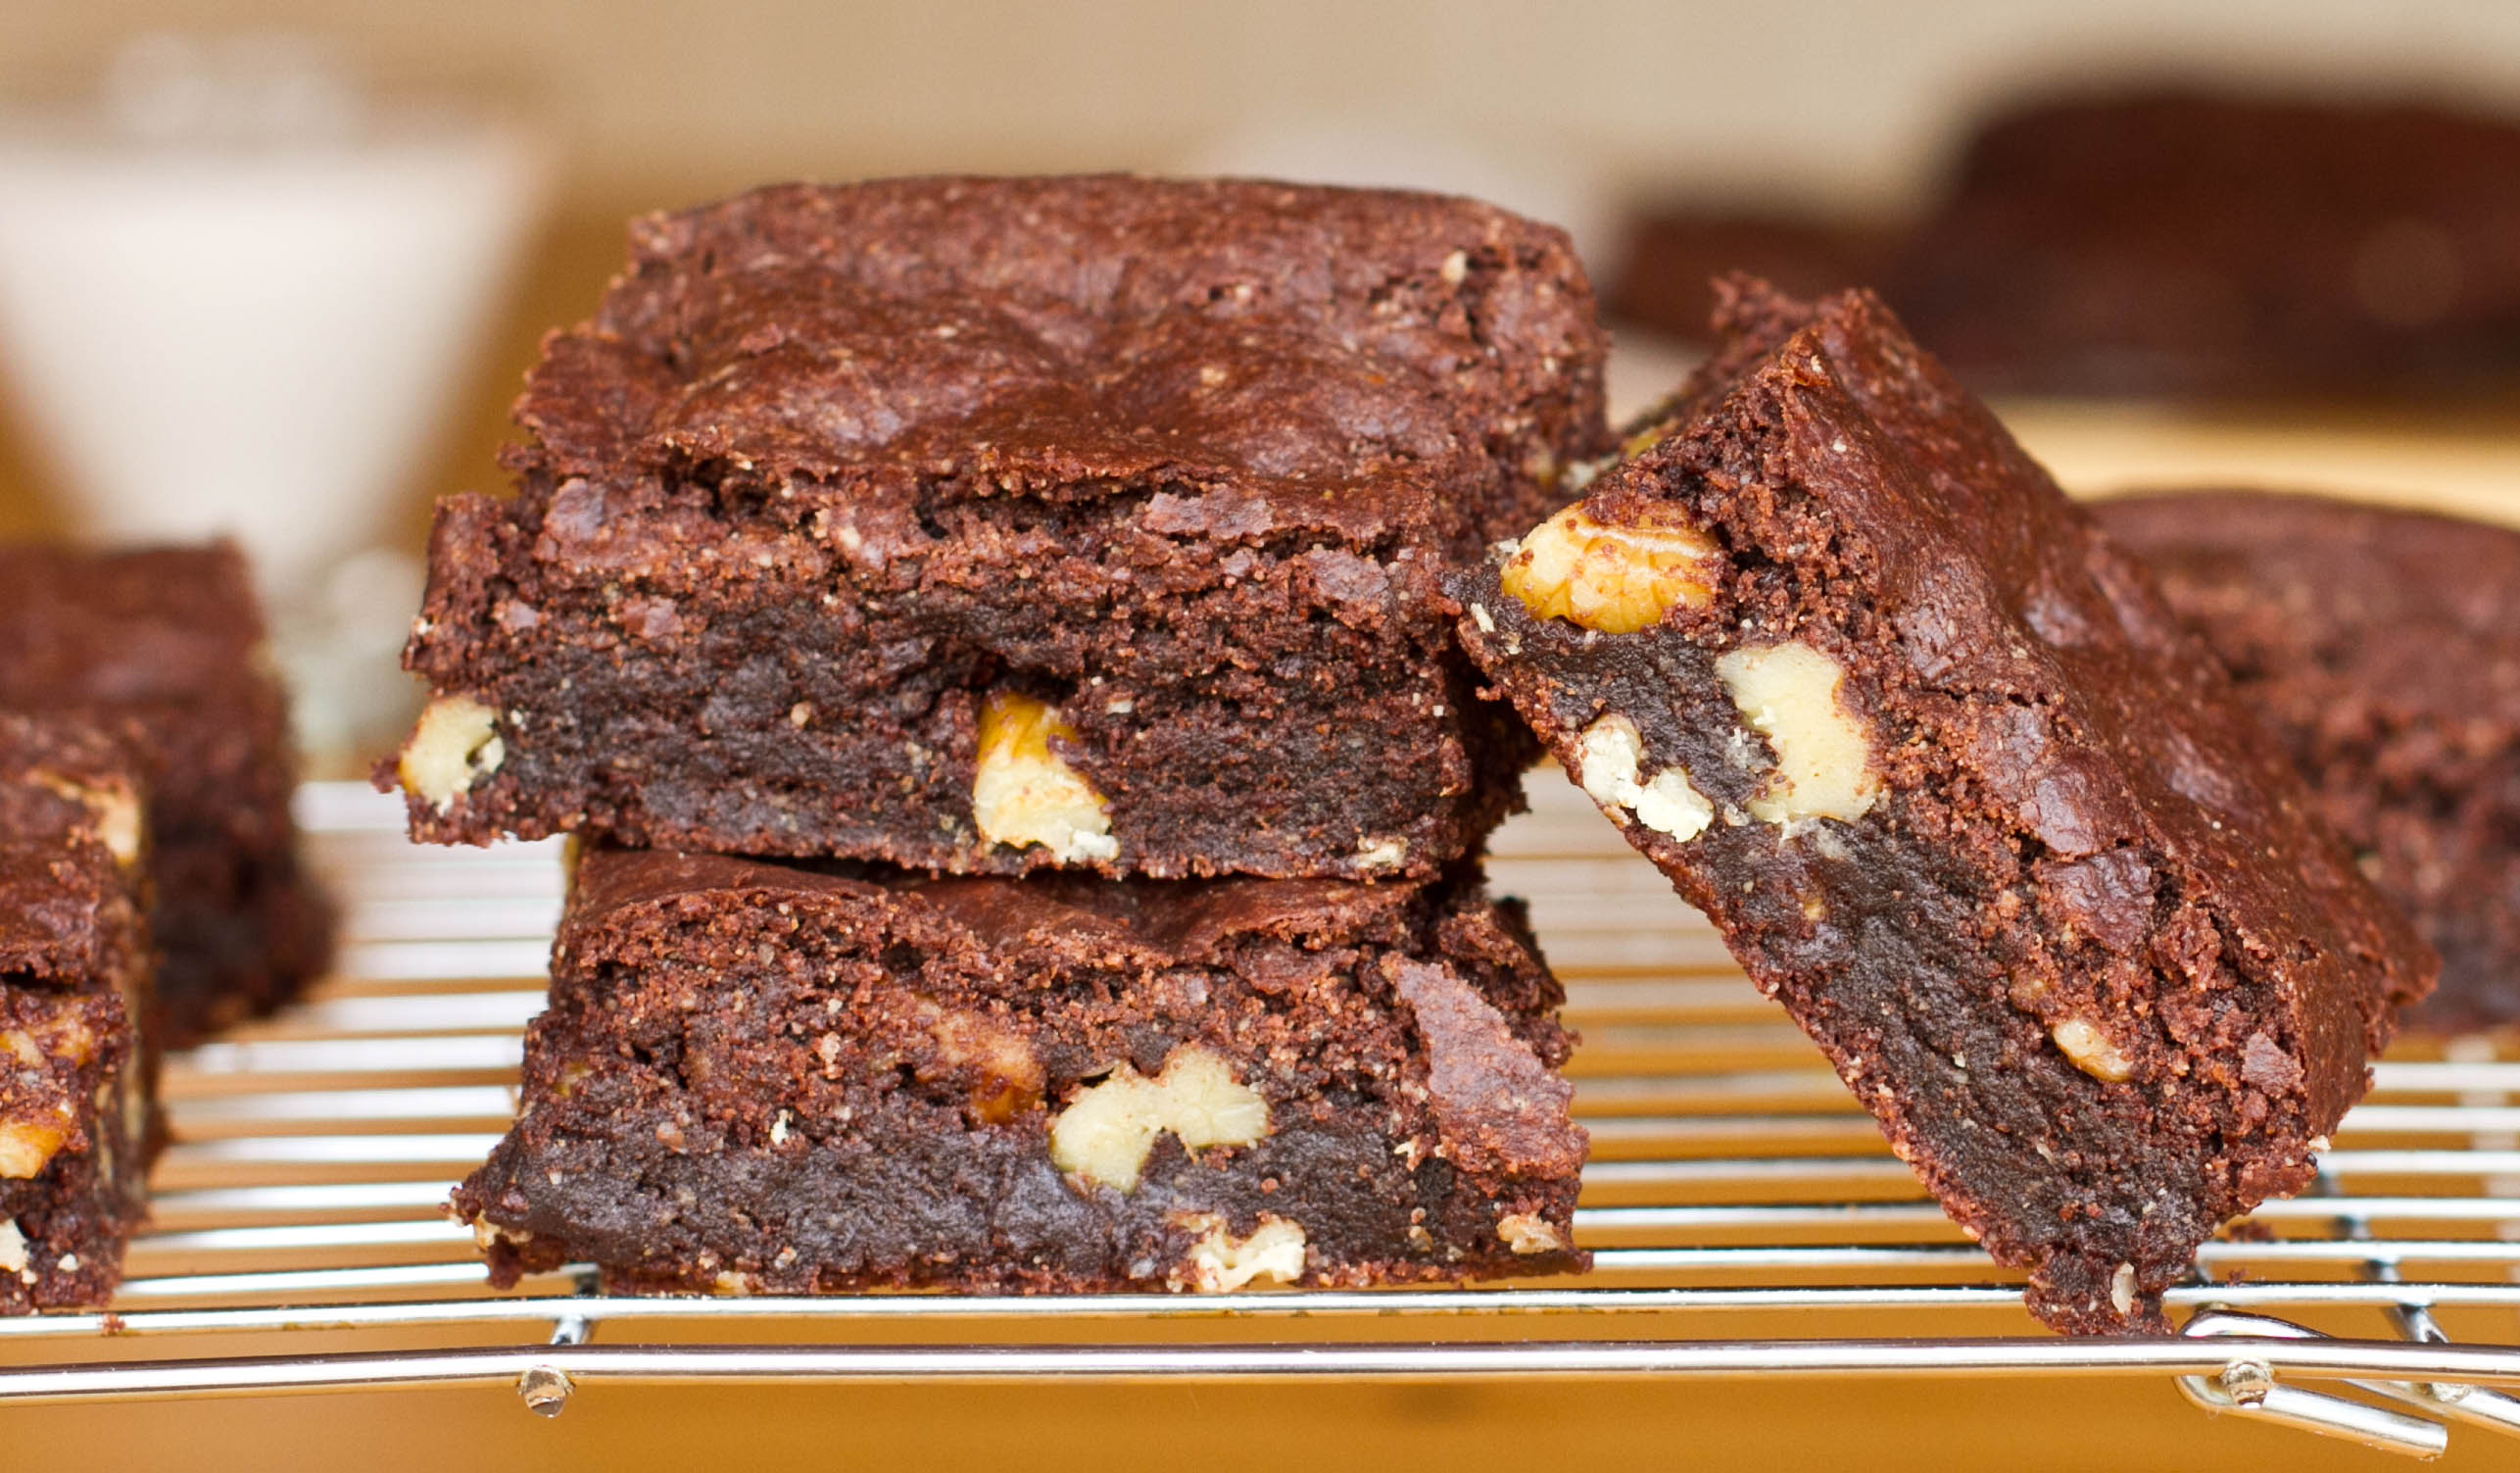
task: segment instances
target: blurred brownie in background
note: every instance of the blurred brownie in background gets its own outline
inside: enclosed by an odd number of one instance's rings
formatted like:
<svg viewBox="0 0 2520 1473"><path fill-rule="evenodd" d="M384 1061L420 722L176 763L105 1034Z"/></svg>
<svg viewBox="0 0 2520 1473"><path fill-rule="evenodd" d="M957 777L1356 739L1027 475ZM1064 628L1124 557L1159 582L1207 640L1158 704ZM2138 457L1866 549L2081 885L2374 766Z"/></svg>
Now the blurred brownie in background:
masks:
<svg viewBox="0 0 2520 1473"><path fill-rule="evenodd" d="M2121 545L2150 563L2173 608L2222 658L2246 701L2269 723L2311 784L2327 819L2354 849L2359 867L2406 911L2444 957L2440 990L2411 1016L2414 1026L2456 1030L2520 1022L2520 531L2461 519L2314 497L2213 490L2114 499L2093 506L2103 525Z"/></svg>
<svg viewBox="0 0 2520 1473"><path fill-rule="evenodd" d="M0 1314L105 1305L119 1280L124 1242L145 1211L145 1180L153 1134L154 1050L146 1046L151 959L144 915L146 833L138 772L124 745L83 725L0 712Z"/></svg>
<svg viewBox="0 0 2520 1473"><path fill-rule="evenodd" d="M630 264L589 324L551 337L518 406L517 495L441 503L423 609L405 657L433 699L384 782L406 792L413 836L446 843L572 831L625 846L867 859L966 873L1083 864L1109 874L1428 877L1471 852L1517 799L1529 737L1490 702L1446 632L1439 572L1553 506L1560 470L1603 449L1602 340L1589 288L1564 232L1466 199L1250 182L1079 178L893 180L846 187L779 187L636 224Z"/></svg>
<svg viewBox="0 0 2520 1473"><path fill-rule="evenodd" d="M157 986L167 1047L182 1048L220 1026L284 1003L325 964L329 955L330 908L300 863L290 804L296 777L284 691L265 661L263 620L245 563L233 546L217 544L102 553L43 544L0 547L0 708L82 719L132 741L149 794L151 930L162 954Z"/></svg>
<svg viewBox="0 0 2520 1473"><path fill-rule="evenodd" d="M1705 227L1694 249L1639 250L1610 297L1641 322L1698 336L1706 251L1731 244L1742 257L1723 264L1828 286L1858 268L1960 379L1981 393L2227 399L2482 393L2520 382L2520 123L2426 103L2240 96L2166 89L2037 98L1988 117L1973 131L1913 227L1876 232L1822 220L1768 221L1731 239Z"/></svg>
<svg viewBox="0 0 2520 1473"><path fill-rule="evenodd" d="M2412 394L2509 381L2520 367L2520 126L2501 119L2414 104L2247 98L2171 91L2031 103L1988 122L1961 155L1943 203L1909 242L1889 290L1919 335L1965 381L1982 391L2247 397L2286 393Z"/></svg>
<svg viewBox="0 0 2520 1473"><path fill-rule="evenodd" d="M1839 221L1781 211L1747 211L1711 204L1675 203L1641 214L1630 221L1605 305L1614 319L1650 327L1685 341L1705 342L1717 306L1715 279L1736 270L1749 272L1795 298L1813 299L1852 287L1876 286L1888 277L1903 233L1886 222Z"/></svg>

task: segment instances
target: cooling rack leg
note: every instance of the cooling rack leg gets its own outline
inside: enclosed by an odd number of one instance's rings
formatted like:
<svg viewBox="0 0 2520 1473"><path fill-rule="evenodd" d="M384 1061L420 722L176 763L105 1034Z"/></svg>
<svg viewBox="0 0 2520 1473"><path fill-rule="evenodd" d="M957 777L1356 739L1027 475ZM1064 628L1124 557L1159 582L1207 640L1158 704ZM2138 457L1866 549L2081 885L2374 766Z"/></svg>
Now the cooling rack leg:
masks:
<svg viewBox="0 0 2520 1473"><path fill-rule="evenodd" d="M574 1389L572 1380L563 1369L552 1365L534 1365L518 1376L517 1392L526 1406L536 1414L547 1418L556 1417L563 1410ZM585 1344L591 1337L591 1321L583 1314L572 1314L557 1320L549 1343L555 1347L571 1347Z"/></svg>
<svg viewBox="0 0 2520 1473"><path fill-rule="evenodd" d="M2181 1391L2195 1403L2214 1412L2228 1412L2354 1441L2378 1449L2428 1459L2447 1451L2448 1430L2440 1423L2363 1402L2279 1384L2266 1361L2239 1355L2212 1377L2194 1375L2176 1378ZM2233 1336L2317 1339L2316 1333L2281 1320L2208 1309L2194 1316L2183 1332L2192 1337ZM2439 1412L2457 1409L2402 1383L2353 1382L2357 1386Z"/></svg>

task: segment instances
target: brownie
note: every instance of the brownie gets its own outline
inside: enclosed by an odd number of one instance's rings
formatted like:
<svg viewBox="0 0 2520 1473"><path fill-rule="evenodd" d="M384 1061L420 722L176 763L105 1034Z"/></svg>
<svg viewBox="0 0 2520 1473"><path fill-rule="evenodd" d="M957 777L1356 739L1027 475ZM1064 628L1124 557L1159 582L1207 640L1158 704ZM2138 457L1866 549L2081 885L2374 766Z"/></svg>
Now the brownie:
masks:
<svg viewBox="0 0 2520 1473"><path fill-rule="evenodd" d="M230 544L102 552L48 545L0 546L0 707L70 717L134 736L150 807L151 930L161 950L157 988L164 1015L158 1031L170 1047L184 1047L224 1024L284 1003L327 963L331 910L299 859L290 804L296 776L284 692L267 663L260 611L243 559Z"/></svg>
<svg viewBox="0 0 2520 1473"><path fill-rule="evenodd" d="M152 1138L152 1053L141 1044L152 970L144 914L146 834L136 766L121 742L77 724L0 712L0 1314L105 1305L119 1280L124 1242L145 1211L145 1176Z"/></svg>
<svg viewBox="0 0 2520 1473"><path fill-rule="evenodd" d="M1921 338L1965 381L1984 391L2231 397L2332 393L2426 394L2509 384L2520 371L2520 123L2426 103L2220 95L2154 89L2039 99L1987 120L1962 152L1943 199L1908 244L1888 294Z"/></svg>
<svg viewBox="0 0 2520 1473"><path fill-rule="evenodd" d="M2407 398L2492 394L2520 381L2520 123L2427 102L2216 94L2154 87L2034 96L1981 118L1962 141L1942 178L1910 221L1662 205L1641 210L1629 227L1630 252L1608 296L1622 318L1701 342L1711 277L1744 268L1803 294L1871 283L1957 376L1982 393L2236 399L2350 395Z"/></svg>
<svg viewBox="0 0 2520 1473"><path fill-rule="evenodd" d="M1796 296L1810 297L1885 280L1895 264L1904 226L1884 221L1839 219L1779 209L1756 210L1678 200L1640 211L1626 223L1620 267L1605 288L1605 308L1614 318L1692 342L1704 342L1715 306L1715 281L1744 270Z"/></svg>
<svg viewBox="0 0 2520 1473"><path fill-rule="evenodd" d="M529 1028L519 1120L454 1200L488 1251L493 1280L591 1260L614 1292L824 1293L889 1285L979 1291L1227 1290L1257 1282L1333 1285L1567 1271L1587 1262L1569 1237L1586 1136L1570 1118L1557 984L1539 959L1519 908L1487 902L1471 876L1425 885L1266 880L1111 881L1077 874L932 879L890 870L598 849L579 867L555 948L551 1007Z"/></svg>
<svg viewBox="0 0 2520 1473"><path fill-rule="evenodd" d="M2412 1026L2456 1031L2520 1022L2520 532L2468 520L2304 496L2213 489L2110 500L2092 506L2103 528L2151 566L2175 614L2214 649L2248 703L2271 727L2309 783L2328 821L2351 846L2363 872L2407 913L2443 957L2441 988L2410 1016Z"/></svg>
<svg viewBox="0 0 2520 1473"><path fill-rule="evenodd" d="M2216 1226L2267 1197L2300 1190L2392 1028L2392 1007L2429 991L2436 961L2315 819L2311 797L2148 579L1866 292L1806 305L1738 279L1725 289L1720 351L1574 505L1458 580L1464 643L1586 791L1720 929L1755 983L1783 1002L1952 1216L2000 1260L2028 1269L2032 1311L2068 1333L2162 1330L2159 1297Z"/></svg>
<svg viewBox="0 0 2520 1473"><path fill-rule="evenodd" d="M868 859L963 873L1086 864L1110 874L1430 877L1476 846L1512 801L1528 738L1478 700L1440 614L1440 567L1536 516L1564 465L1601 448L1601 339L1582 273L1561 232L1461 199L1268 184L1090 178L912 180L767 190L633 226L632 259L592 322L550 339L519 405L514 498L457 497L440 505L425 604L405 658L434 696L387 781L408 792L412 835L445 843L570 831L628 847Z"/></svg>

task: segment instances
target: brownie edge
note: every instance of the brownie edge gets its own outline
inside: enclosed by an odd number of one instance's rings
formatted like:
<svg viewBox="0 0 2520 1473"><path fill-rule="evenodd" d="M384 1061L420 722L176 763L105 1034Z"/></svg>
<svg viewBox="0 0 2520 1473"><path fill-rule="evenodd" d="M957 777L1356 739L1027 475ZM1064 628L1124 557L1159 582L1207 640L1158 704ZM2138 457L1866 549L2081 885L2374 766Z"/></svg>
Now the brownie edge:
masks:
<svg viewBox="0 0 2520 1473"><path fill-rule="evenodd" d="M0 1056L8 1064L0 1073L0 1314L105 1306L115 1292L129 1232L146 1214L146 1175L157 1135L154 1097L156 1051L144 1031L151 1015L151 949L144 916L148 837L138 766L122 743L87 726L0 711Z"/></svg>

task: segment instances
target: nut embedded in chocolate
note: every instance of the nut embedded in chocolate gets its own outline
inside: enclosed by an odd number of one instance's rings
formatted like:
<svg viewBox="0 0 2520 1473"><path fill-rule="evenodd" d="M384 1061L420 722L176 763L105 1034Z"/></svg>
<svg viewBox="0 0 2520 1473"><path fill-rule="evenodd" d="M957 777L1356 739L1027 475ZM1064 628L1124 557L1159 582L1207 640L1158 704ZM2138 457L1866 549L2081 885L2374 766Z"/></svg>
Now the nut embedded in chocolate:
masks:
<svg viewBox="0 0 2520 1473"><path fill-rule="evenodd" d="M982 708L972 805L973 825L984 842L1020 849L1039 844L1058 862L1115 859L1120 846L1111 838L1108 806L1057 752L1052 742L1074 742L1077 733L1045 704L1015 692L991 692Z"/></svg>
<svg viewBox="0 0 2520 1473"><path fill-rule="evenodd" d="M1658 622L1674 607L1699 608L1712 601L1718 559L1715 544L1683 517L1669 515L1630 522L1595 522L1576 502L1527 533L1503 563L1499 585L1537 617L1564 617L1582 627L1612 634L1631 633Z"/></svg>

